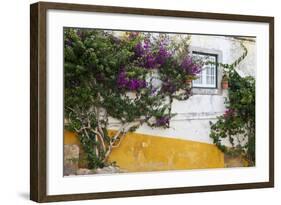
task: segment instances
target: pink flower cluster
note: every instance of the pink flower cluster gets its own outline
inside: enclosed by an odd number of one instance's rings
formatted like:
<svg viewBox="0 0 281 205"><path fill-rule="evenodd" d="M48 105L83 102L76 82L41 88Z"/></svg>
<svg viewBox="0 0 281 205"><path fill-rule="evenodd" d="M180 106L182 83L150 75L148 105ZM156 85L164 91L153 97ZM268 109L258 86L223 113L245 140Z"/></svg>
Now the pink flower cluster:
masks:
<svg viewBox="0 0 281 205"><path fill-rule="evenodd" d="M233 109L227 109L224 114L224 117L227 118L234 116L235 112Z"/></svg>
<svg viewBox="0 0 281 205"><path fill-rule="evenodd" d="M164 126L168 127L170 122L170 117L168 116L164 116L160 117L157 119L156 120L155 126L160 127L160 126Z"/></svg>
<svg viewBox="0 0 281 205"><path fill-rule="evenodd" d="M146 87L146 81L144 80L139 79L135 78L131 78L131 79L127 77L126 72L124 67L122 67L119 72L117 80L117 84L119 88L125 88L132 91L135 91Z"/></svg>
<svg viewBox="0 0 281 205"><path fill-rule="evenodd" d="M180 66L181 66L182 69L189 75L194 76L200 73L202 69L203 68L199 65L194 63L191 56L186 56L183 60Z"/></svg>
<svg viewBox="0 0 281 205"><path fill-rule="evenodd" d="M136 45L134 49L135 55L138 58L140 58L140 65L148 69L151 69L160 67L165 64L166 60L171 57L171 54L167 49L164 44L161 44L159 47L158 51L154 52L152 52L152 46L150 40L146 39L143 43L141 42Z"/></svg>

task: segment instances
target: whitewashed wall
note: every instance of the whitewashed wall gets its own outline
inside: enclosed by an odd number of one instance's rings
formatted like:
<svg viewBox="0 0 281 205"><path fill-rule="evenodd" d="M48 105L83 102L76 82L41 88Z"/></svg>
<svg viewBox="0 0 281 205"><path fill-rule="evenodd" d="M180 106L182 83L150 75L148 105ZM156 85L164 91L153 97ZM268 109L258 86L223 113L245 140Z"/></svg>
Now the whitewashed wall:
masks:
<svg viewBox="0 0 281 205"><path fill-rule="evenodd" d="M222 68L218 67L218 89L194 89L194 93L187 101L174 101L172 105L172 113L179 113L171 121L170 128L166 129L160 128L152 128L144 125L135 132L140 133L158 136L165 136L169 137L208 143L212 144L212 140L209 136L210 132L210 121L215 122L216 118L224 113L225 107L224 103L227 96L227 90L222 90L221 86ZM191 42L190 47L191 51L197 51L217 54L219 62L232 64L243 53L243 49L238 41L228 37L218 36L194 35L191 38ZM248 49L248 55L237 69L240 75L255 75L255 42L247 42L246 45Z"/></svg>

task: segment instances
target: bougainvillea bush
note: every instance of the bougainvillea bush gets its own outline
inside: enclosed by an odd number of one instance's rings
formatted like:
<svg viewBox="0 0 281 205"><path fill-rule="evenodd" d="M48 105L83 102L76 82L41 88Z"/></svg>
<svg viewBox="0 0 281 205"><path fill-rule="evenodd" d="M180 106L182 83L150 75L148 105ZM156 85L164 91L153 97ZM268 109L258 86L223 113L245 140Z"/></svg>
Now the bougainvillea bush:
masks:
<svg viewBox="0 0 281 205"><path fill-rule="evenodd" d="M174 35L166 34L131 32L121 32L104 30L88 29L64 28L64 71L65 101L64 108L66 129L76 132L87 155L88 167L93 169L110 165L108 158L112 150L119 145L123 136L130 131L134 131L143 124L153 127L169 128L170 120L174 115L171 110L173 100L187 100L191 95L190 85L186 83L186 79L194 79L201 69L202 65L191 57L188 52L189 37L183 34L178 38ZM120 126L113 136L108 134L109 122L112 119L118 120Z"/></svg>

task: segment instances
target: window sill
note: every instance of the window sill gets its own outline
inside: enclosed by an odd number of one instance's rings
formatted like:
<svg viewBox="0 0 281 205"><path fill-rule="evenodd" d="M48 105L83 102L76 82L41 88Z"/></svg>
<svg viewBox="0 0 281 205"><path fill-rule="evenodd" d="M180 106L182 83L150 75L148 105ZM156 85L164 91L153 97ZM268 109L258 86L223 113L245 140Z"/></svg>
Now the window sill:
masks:
<svg viewBox="0 0 281 205"><path fill-rule="evenodd" d="M195 95L221 95L222 93L221 94L220 89L216 88L192 88L192 94Z"/></svg>

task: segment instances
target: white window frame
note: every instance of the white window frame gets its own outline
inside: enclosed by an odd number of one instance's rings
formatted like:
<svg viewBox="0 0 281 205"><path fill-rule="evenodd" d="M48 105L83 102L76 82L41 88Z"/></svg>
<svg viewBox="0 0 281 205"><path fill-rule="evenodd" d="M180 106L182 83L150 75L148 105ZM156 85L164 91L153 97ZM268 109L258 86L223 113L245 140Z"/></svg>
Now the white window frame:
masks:
<svg viewBox="0 0 281 205"><path fill-rule="evenodd" d="M192 53L193 56L199 55L204 56L208 56L214 58L215 58L215 64L204 65L200 74L198 74L198 76L202 76L201 80L203 81L199 82L197 81L199 80L193 80L192 85L192 87L197 88L217 88L218 76L218 68L217 64L218 60L218 56L217 54L209 53L194 51ZM215 68L214 69L213 72L214 70L213 74L208 74L208 69L206 69L211 67ZM207 83L207 77L211 77L214 76L213 81L212 83Z"/></svg>

